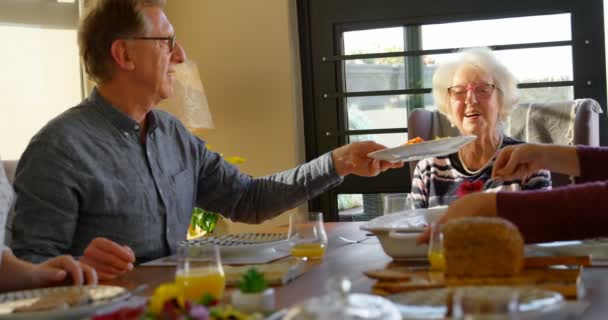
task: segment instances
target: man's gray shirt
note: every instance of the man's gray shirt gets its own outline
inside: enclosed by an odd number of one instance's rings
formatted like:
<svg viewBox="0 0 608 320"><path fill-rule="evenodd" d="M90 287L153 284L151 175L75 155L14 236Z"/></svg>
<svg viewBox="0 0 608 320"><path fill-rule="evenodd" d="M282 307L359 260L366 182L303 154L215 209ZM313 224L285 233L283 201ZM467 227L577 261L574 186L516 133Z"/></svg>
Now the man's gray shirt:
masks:
<svg viewBox="0 0 608 320"><path fill-rule="evenodd" d="M11 247L16 255L24 259L37 262L62 254L82 255L85 248L95 237L105 237L133 249L139 263L174 253L178 242L185 239L194 205L219 213L235 221L259 223L318 195L343 181L336 173L329 153L293 169L260 178L254 178L242 173L218 154L207 150L204 142L188 132L176 118L161 110L152 110L147 117L148 128L146 143L141 142L139 124L106 101L94 90L89 98L55 118L33 137L18 164L15 185L17 195Z"/></svg>

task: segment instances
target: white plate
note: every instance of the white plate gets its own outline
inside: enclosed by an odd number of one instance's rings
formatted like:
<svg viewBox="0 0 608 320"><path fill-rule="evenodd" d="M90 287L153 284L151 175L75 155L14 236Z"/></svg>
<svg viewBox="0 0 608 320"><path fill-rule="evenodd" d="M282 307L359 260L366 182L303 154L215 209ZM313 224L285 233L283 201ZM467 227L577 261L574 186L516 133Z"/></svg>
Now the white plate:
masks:
<svg viewBox="0 0 608 320"><path fill-rule="evenodd" d="M593 259L604 260L608 259L608 238L601 238L597 239L591 239L580 241L564 241L545 243L536 244L528 246L530 249L557 255L591 255Z"/></svg>
<svg viewBox="0 0 608 320"><path fill-rule="evenodd" d="M85 318L93 314L99 308L105 307L122 299L127 296L127 290L121 287L100 285L98 286L84 286L80 287L72 286L56 287L40 289L18 291L0 294L0 319L4 320L29 319L80 319ZM74 291L80 293L86 291L92 299L90 303L83 305L76 306L62 310L53 310L40 312L12 313L12 310L19 307L30 305L42 297L49 294L69 293Z"/></svg>
<svg viewBox="0 0 608 320"><path fill-rule="evenodd" d="M435 140L431 140L413 144L404 145L397 147L384 149L369 153L368 157L379 160L384 160L392 162L405 162L419 160L426 158L446 155L454 153L464 146L477 138L475 135L468 135L464 136L460 136L443 138Z"/></svg>
<svg viewBox="0 0 608 320"><path fill-rule="evenodd" d="M198 238L200 239L188 240L181 242L193 246L202 246L215 244L219 246L222 255L240 254L244 253L270 249L280 247L287 244L287 233L243 233L241 234L231 234L219 236L213 236Z"/></svg>
<svg viewBox="0 0 608 320"><path fill-rule="evenodd" d="M409 292L392 295L387 297L389 300L393 301L400 311L404 319L444 319L447 310L446 303L448 300L449 288L444 288L440 289L433 289ZM520 287L506 287L495 286L489 287L478 286L474 287L460 287L466 290L480 291L479 293L489 296L493 296L505 291L511 292L518 291L519 301L519 311L522 313L539 313L553 310L559 307L563 302L563 298L561 294L555 292L542 290L534 288Z"/></svg>
<svg viewBox="0 0 608 320"><path fill-rule="evenodd" d="M426 226L438 219L447 209L447 206L439 206L437 207L408 210L402 212L385 215L378 217L366 222L360 226L361 230L373 232L388 232L392 231L405 232L421 232L425 230Z"/></svg>

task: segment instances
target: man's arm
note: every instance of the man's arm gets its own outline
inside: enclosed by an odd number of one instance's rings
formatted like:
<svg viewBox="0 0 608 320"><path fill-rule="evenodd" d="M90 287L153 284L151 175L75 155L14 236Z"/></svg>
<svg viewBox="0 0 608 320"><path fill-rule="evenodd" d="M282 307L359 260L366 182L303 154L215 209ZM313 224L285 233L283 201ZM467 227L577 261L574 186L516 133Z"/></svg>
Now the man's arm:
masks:
<svg viewBox="0 0 608 320"><path fill-rule="evenodd" d="M15 186L17 197L15 205L15 215L12 227L12 239L11 246L18 257L33 262L41 262L51 257L67 253L71 245L78 218L78 195L76 191L78 187L73 181L70 173L68 150L58 150L50 145L38 140L31 143L22 156L17 167Z"/></svg>
<svg viewBox="0 0 608 320"><path fill-rule="evenodd" d="M384 146L371 142L360 142L351 144L335 150L309 162L292 169L259 178L253 178L239 172L237 168L229 164L218 155L204 149L198 179L197 204L205 209L221 213L232 220L251 223L259 223L289 209L293 208L339 184L343 181L342 175L355 174L366 176L373 176L390 168L402 167L403 163L392 164L385 161L379 161L368 158L367 153L384 148Z"/></svg>

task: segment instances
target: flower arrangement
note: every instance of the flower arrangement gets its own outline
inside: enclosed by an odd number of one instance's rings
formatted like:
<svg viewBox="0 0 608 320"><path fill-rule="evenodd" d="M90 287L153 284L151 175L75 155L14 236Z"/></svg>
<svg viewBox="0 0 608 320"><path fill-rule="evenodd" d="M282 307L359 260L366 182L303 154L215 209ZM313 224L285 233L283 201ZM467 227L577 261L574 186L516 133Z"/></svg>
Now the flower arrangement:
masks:
<svg viewBox="0 0 608 320"><path fill-rule="evenodd" d="M222 218L220 214L216 213L197 207L195 207L192 212L191 221L190 225L188 229L188 238L190 239L200 237L209 234L213 233L217 224ZM234 165L239 165L247 161L243 158L238 156L233 156L229 157L225 157L226 161Z"/></svg>
<svg viewBox="0 0 608 320"><path fill-rule="evenodd" d="M484 185L484 181L480 180L479 180L471 182L469 181L463 181L456 191L456 193L458 197L462 197L468 194L476 192L482 191Z"/></svg>
<svg viewBox="0 0 608 320"><path fill-rule="evenodd" d="M191 301L185 300L180 296L178 288L174 283L165 283L157 287L152 297L148 303L148 308L146 314L140 319L145 320L155 320L159 319L168 320L253 320L262 319L261 315L256 314L250 315L241 312L230 305L223 305L210 294L203 295L199 301Z"/></svg>

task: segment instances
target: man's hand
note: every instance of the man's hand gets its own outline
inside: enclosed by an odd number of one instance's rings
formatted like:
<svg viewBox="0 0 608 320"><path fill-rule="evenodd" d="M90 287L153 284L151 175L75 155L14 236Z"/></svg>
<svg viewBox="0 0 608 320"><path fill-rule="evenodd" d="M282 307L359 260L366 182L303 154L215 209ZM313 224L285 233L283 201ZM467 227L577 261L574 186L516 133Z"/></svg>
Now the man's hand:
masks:
<svg viewBox="0 0 608 320"><path fill-rule="evenodd" d="M355 174L361 176L365 176L369 177L378 175L380 173L393 168L401 168L404 164L403 162L393 163L387 161L371 159L367 155L368 153L386 148L386 147L372 141L364 141L362 142L354 142L333 150L332 157L337 174L343 177L349 174Z"/></svg>
<svg viewBox="0 0 608 320"><path fill-rule="evenodd" d="M127 246L122 246L108 239L99 237L94 239L84 251L84 256L80 258L80 261L96 269L100 280L109 280L132 270L135 259L134 252Z"/></svg>
<svg viewBox="0 0 608 320"><path fill-rule="evenodd" d="M496 193L490 193L478 192L470 194L459 199L450 204L446 213L440 217L437 221L438 224L442 224L451 220L464 217L481 216L497 216L496 199ZM417 239L417 243L428 243L430 236L430 228L427 228Z"/></svg>
<svg viewBox="0 0 608 320"><path fill-rule="evenodd" d="M71 256L67 255L63 255L48 260L38 265L33 265L30 272L33 287L46 287L63 283L69 275L74 285L93 284L97 284L97 275L94 269L87 265L77 261Z"/></svg>

